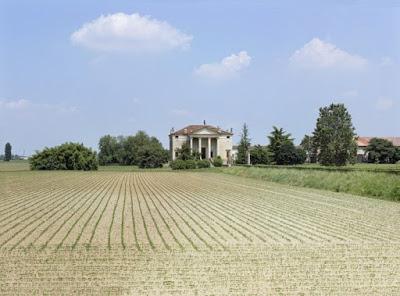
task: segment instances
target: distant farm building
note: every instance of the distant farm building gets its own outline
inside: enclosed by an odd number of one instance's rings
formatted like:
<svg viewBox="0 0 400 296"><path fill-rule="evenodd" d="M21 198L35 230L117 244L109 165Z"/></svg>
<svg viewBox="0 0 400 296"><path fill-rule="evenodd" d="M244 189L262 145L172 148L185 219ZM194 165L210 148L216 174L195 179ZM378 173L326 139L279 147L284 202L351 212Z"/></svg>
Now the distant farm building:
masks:
<svg viewBox="0 0 400 296"><path fill-rule="evenodd" d="M387 140L393 143L394 146L399 147L400 147L400 137L358 137L357 142L358 149L357 150L357 160L361 162L366 161L366 149L368 145L370 140L374 138L378 138Z"/></svg>

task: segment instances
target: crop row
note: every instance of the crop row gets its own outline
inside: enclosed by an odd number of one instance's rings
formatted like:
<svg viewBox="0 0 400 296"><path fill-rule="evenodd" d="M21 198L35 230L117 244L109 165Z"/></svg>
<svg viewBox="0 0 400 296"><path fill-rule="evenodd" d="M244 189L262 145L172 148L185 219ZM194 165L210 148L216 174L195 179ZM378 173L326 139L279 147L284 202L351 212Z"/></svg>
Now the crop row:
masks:
<svg viewBox="0 0 400 296"><path fill-rule="evenodd" d="M141 252L148 250L224 250L241 245L302 244L384 242L400 241L400 234L391 217L400 211L397 204L383 202L375 207L369 200L357 197L336 195L319 191L304 190L235 177L207 173L125 172L100 172L87 174L77 173L52 175L30 175L20 179L16 177L1 185L15 186L17 191L7 190L0 198L0 249L54 249L60 251L66 248L75 249L81 248L132 249Z"/></svg>

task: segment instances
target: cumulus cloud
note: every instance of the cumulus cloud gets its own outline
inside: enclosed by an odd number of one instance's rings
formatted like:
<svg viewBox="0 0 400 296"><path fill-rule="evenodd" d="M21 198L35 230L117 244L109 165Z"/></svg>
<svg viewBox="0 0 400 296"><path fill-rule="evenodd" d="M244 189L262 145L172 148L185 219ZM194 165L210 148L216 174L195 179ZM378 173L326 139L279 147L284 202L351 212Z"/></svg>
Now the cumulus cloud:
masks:
<svg viewBox="0 0 400 296"><path fill-rule="evenodd" d="M378 110L385 111L391 109L394 105L394 100L384 97L380 97L376 102L376 107Z"/></svg>
<svg viewBox="0 0 400 296"><path fill-rule="evenodd" d="M75 44L93 50L109 52L116 51L149 52L156 52L178 48L183 49L188 48L193 37L183 33L178 30L165 21L160 21L149 16L142 16L136 13L132 14L117 13L109 15L102 16L90 22L85 24L71 35L71 41Z"/></svg>
<svg viewBox="0 0 400 296"><path fill-rule="evenodd" d="M328 69L332 68L351 69L362 69L368 64L367 60L360 56L353 54L351 54L337 47L333 44L323 41L317 38L314 38L300 49L295 51L293 55L290 58L291 64L307 68L313 68Z"/></svg>
<svg viewBox="0 0 400 296"><path fill-rule="evenodd" d="M240 72L240 71L249 66L251 61L251 57L247 53L246 51L242 51L237 54L233 54L229 56L224 58L218 63L203 64L194 70L194 72L196 75L205 77L213 79L228 79L237 76Z"/></svg>

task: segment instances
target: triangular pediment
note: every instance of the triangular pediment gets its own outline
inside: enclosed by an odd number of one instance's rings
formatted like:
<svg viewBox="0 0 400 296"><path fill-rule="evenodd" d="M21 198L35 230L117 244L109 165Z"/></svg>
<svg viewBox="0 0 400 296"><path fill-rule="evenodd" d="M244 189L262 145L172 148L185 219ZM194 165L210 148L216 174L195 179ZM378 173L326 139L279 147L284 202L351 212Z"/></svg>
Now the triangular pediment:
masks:
<svg viewBox="0 0 400 296"><path fill-rule="evenodd" d="M198 130L194 132L193 133L193 134L202 135L217 135L219 134L215 131L208 128L203 128Z"/></svg>

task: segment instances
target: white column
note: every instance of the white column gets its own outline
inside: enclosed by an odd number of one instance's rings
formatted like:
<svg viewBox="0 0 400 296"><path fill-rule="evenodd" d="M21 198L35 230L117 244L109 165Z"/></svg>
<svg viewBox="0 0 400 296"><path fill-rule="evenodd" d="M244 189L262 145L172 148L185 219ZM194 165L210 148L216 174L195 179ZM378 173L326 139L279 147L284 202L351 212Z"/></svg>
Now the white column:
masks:
<svg viewBox="0 0 400 296"><path fill-rule="evenodd" d="M216 152L214 153L216 153L215 157L219 156L219 138L216 138Z"/></svg>
<svg viewBox="0 0 400 296"><path fill-rule="evenodd" d="M210 159L211 157L211 139L212 138L208 137L208 145L207 158Z"/></svg>
<svg viewBox="0 0 400 296"><path fill-rule="evenodd" d="M175 153L174 140L174 136L170 136L171 147L171 151L172 155L171 154L172 158L170 159L175 160Z"/></svg>
<svg viewBox="0 0 400 296"><path fill-rule="evenodd" d="M193 152L193 139L194 138L190 137L190 151Z"/></svg>
<svg viewBox="0 0 400 296"><path fill-rule="evenodd" d="M200 160L202 158L201 153L201 139L202 138L198 137L198 151L200 155Z"/></svg>

